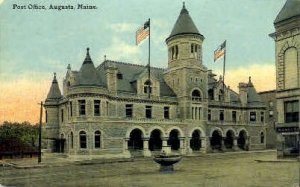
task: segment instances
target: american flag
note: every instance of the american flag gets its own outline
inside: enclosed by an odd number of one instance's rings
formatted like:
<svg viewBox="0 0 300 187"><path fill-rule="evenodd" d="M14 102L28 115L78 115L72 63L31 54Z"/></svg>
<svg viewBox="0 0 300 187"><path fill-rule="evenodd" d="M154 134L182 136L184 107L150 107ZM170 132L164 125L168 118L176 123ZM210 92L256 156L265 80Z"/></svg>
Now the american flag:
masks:
<svg viewBox="0 0 300 187"><path fill-rule="evenodd" d="M140 45L138 44L143 41L145 39L150 35L150 20L146 21L148 22L144 22L146 23L136 31L136 45Z"/></svg>
<svg viewBox="0 0 300 187"><path fill-rule="evenodd" d="M219 48L215 50L214 53L214 61L215 61L224 56L225 55L226 45L226 40L218 47Z"/></svg>

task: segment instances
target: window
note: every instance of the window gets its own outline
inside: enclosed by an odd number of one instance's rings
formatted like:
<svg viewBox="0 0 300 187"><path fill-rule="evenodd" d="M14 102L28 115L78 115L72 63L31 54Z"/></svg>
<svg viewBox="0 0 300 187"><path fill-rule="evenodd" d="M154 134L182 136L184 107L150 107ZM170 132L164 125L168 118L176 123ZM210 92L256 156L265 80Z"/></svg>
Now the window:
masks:
<svg viewBox="0 0 300 187"><path fill-rule="evenodd" d="M100 116L100 100L94 100L94 116Z"/></svg>
<svg viewBox="0 0 300 187"><path fill-rule="evenodd" d="M86 115L86 111L85 106L86 103L85 100L78 100L79 108L79 115Z"/></svg>
<svg viewBox="0 0 300 187"><path fill-rule="evenodd" d="M177 59L178 57L179 49L178 51L178 46L176 45L172 47L171 50L171 54L172 58L170 59L174 60L172 59Z"/></svg>
<svg viewBox="0 0 300 187"><path fill-rule="evenodd" d="M211 121L212 117L211 116L211 110L208 110L208 121Z"/></svg>
<svg viewBox="0 0 300 187"><path fill-rule="evenodd" d="M191 53L194 53L194 44L191 44Z"/></svg>
<svg viewBox="0 0 300 187"><path fill-rule="evenodd" d="M271 100L269 103L269 107L273 107L273 102Z"/></svg>
<svg viewBox="0 0 300 187"><path fill-rule="evenodd" d="M83 149L87 148L87 141L86 132L82 131L80 131L79 135L80 143L79 141L80 145L80 148L84 148Z"/></svg>
<svg viewBox="0 0 300 187"><path fill-rule="evenodd" d="M260 143L263 144L264 142L264 134L265 133L261 132L260 137Z"/></svg>
<svg viewBox="0 0 300 187"><path fill-rule="evenodd" d="M169 111L169 107L167 106L168 107L164 107L164 118L166 119L170 119Z"/></svg>
<svg viewBox="0 0 300 187"><path fill-rule="evenodd" d="M270 110L269 113L269 118L273 118L274 113L273 110Z"/></svg>
<svg viewBox="0 0 300 187"><path fill-rule="evenodd" d="M209 101L210 100L214 100L214 90L213 89L209 89L208 92Z"/></svg>
<svg viewBox="0 0 300 187"><path fill-rule="evenodd" d="M100 148L101 146L101 135L100 131L95 131L95 135L94 139L95 137L94 141L95 145L94 143L95 148Z"/></svg>
<svg viewBox="0 0 300 187"><path fill-rule="evenodd" d="M45 110L45 118L46 124L48 121L48 117L47 110Z"/></svg>
<svg viewBox="0 0 300 187"><path fill-rule="evenodd" d="M146 106L145 109L145 114L146 118L152 118L152 106Z"/></svg>
<svg viewBox="0 0 300 187"><path fill-rule="evenodd" d="M73 114L73 111L72 102L69 103L70 107L70 115L72 118Z"/></svg>
<svg viewBox="0 0 300 187"><path fill-rule="evenodd" d="M133 105L131 104L126 104L125 109L126 107L125 111L127 119L128 118L132 118L133 114Z"/></svg>
<svg viewBox="0 0 300 187"><path fill-rule="evenodd" d="M123 79L123 75L119 72L117 74L117 79L121 79L119 80Z"/></svg>
<svg viewBox="0 0 300 187"><path fill-rule="evenodd" d="M144 93L148 93L151 94L152 92L152 84L150 80L147 80L144 84Z"/></svg>
<svg viewBox="0 0 300 187"><path fill-rule="evenodd" d="M256 112L250 112L250 122L255 122L256 120Z"/></svg>
<svg viewBox="0 0 300 187"><path fill-rule="evenodd" d="M295 122L299 122L299 101L297 100L293 100L295 101L288 101L284 102L285 119L285 122L288 123Z"/></svg>
<svg viewBox="0 0 300 187"><path fill-rule="evenodd" d="M200 91L198 90L194 90L192 93L192 100L195 101L201 101L202 98L201 97Z"/></svg>
<svg viewBox="0 0 300 187"><path fill-rule="evenodd" d="M223 101L224 99L224 94L223 90L220 89L219 92L219 101Z"/></svg>
<svg viewBox="0 0 300 187"><path fill-rule="evenodd" d="M237 121L236 115L236 111L232 111L232 121L235 122Z"/></svg>
<svg viewBox="0 0 300 187"><path fill-rule="evenodd" d="M224 121L224 110L220 110L219 116L219 120L222 121Z"/></svg>
<svg viewBox="0 0 300 187"><path fill-rule="evenodd" d="M73 135L73 132L71 132L70 135L70 146L72 150L74 146L73 137L74 139Z"/></svg>
<svg viewBox="0 0 300 187"><path fill-rule="evenodd" d="M179 58L178 57L179 49L178 51L178 46L176 44L175 49L175 59Z"/></svg>
<svg viewBox="0 0 300 187"><path fill-rule="evenodd" d="M61 109L61 122L64 122L64 111L65 110Z"/></svg>
<svg viewBox="0 0 300 187"><path fill-rule="evenodd" d="M261 117L260 115L261 119L261 122L264 123L264 112L261 112Z"/></svg>

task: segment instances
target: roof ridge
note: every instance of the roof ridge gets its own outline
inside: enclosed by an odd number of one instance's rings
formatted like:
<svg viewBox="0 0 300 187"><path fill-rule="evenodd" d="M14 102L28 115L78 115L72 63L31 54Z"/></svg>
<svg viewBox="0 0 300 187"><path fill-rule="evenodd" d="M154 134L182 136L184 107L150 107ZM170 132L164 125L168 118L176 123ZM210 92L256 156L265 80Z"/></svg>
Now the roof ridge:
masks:
<svg viewBox="0 0 300 187"><path fill-rule="evenodd" d="M115 63L127 65L142 67L146 67L147 65L136 64L132 63L119 61L110 60L106 60L102 62L97 68L101 66L106 65L106 63L110 63L111 61L111 63ZM153 66L149 66L152 68L150 69L155 69L166 70L166 68L162 68Z"/></svg>

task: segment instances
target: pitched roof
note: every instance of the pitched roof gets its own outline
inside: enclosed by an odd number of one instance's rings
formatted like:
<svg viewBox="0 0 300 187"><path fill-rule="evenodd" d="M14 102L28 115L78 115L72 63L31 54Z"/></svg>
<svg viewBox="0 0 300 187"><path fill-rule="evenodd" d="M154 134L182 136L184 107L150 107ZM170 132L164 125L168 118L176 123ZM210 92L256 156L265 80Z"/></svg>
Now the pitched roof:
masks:
<svg viewBox="0 0 300 187"><path fill-rule="evenodd" d="M176 22L169 37L165 40L171 39L170 38L178 35L189 34L193 34L202 36L199 32L192 19L189 14L188 10L186 8L184 3L183 2L183 6L180 13L179 17L178 17Z"/></svg>
<svg viewBox="0 0 300 187"><path fill-rule="evenodd" d="M141 74L145 71L146 67L147 66L140 65L121 62L113 61L109 60L105 60L104 62L97 67L97 71L98 71L100 75L102 80L106 80L105 73L105 67L109 66L113 66L117 68L118 72L122 74L122 79L117 79L117 90L121 92L137 93L136 92L136 87L135 82L137 78ZM152 67L150 69L151 75L155 77L160 83L160 95L163 96L169 96L173 97L176 96L175 94L171 89L166 83L164 80L163 75L164 69Z"/></svg>
<svg viewBox="0 0 300 187"><path fill-rule="evenodd" d="M287 0L285 4L277 16L274 22L274 24L275 24L288 19L296 16L300 16L300 0Z"/></svg>
<svg viewBox="0 0 300 187"><path fill-rule="evenodd" d="M77 80L77 85L101 85L101 80L99 77L98 72L97 72L92 60L89 53L89 48L87 48L87 51L85 59L81 67L79 73L78 71Z"/></svg>
<svg viewBox="0 0 300 187"><path fill-rule="evenodd" d="M47 100L58 100L62 98L62 97L59 87L56 77L56 73L54 73L54 77L52 83L52 84L48 93L46 101Z"/></svg>

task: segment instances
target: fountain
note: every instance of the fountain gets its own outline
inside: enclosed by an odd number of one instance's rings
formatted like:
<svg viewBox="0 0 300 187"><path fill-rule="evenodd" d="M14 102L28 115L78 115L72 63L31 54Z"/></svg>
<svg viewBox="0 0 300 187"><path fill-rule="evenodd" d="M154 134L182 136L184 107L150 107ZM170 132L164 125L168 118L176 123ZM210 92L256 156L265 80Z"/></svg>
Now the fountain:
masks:
<svg viewBox="0 0 300 187"><path fill-rule="evenodd" d="M174 171L174 167L173 165L181 160L181 158L182 158L180 154L176 154L171 152L171 147L169 146L165 146L164 148L163 146L161 153L157 155L153 156L155 157L153 158L156 163L160 164L160 171L163 172L172 172Z"/></svg>

